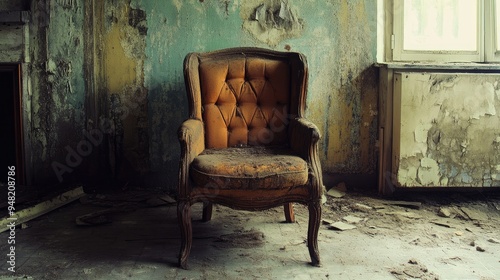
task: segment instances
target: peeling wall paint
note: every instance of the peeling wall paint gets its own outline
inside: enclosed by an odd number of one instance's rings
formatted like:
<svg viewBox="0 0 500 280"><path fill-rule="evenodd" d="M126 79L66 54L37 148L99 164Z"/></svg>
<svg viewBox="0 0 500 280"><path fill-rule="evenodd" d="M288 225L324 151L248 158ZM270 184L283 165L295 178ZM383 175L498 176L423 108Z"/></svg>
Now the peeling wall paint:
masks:
<svg viewBox="0 0 500 280"><path fill-rule="evenodd" d="M263 1L246 1L242 3L240 15L243 20L243 28L255 37L259 41L264 43L272 47L274 47L283 40L293 38L299 37L302 35L304 28L304 20L300 18L297 9L293 6L291 6L290 1L272 0Z"/></svg>
<svg viewBox="0 0 500 280"><path fill-rule="evenodd" d="M334 173L374 173L376 169L376 158L375 144L377 136L377 72L371 65L375 62L376 50L376 1L283 1L285 9L291 13L290 27L269 24L267 17L265 26L253 17L262 3L272 12L279 13L282 1L273 0L265 1L167 1L161 5L156 1L134 0L130 6L146 11L148 34L146 40L145 85L148 89L150 129L150 158L152 177L162 187L167 183L169 188L176 188L169 179L177 176L179 149L175 132L180 124L187 116L187 103L183 81L182 62L185 55L193 51L205 51L237 46L253 46L302 52L307 56L309 64L309 93L307 101L307 116L318 125L323 134L321 154L324 171Z"/></svg>
<svg viewBox="0 0 500 280"><path fill-rule="evenodd" d="M243 34L241 27L242 22L238 12L239 5L237 1L206 1L202 3L198 1L169 1L162 3L155 1L132 1L131 6L146 11L148 26L148 35L146 39L146 58L144 62L145 80L144 84L148 91L149 107L148 105L150 142L149 159L151 171L148 175L148 184L158 188L175 189L178 175L178 165L180 154L180 148L177 136L178 127L187 117L187 99L183 77L183 59L188 52L209 50L242 45L247 45L242 38Z"/></svg>
<svg viewBox="0 0 500 280"><path fill-rule="evenodd" d="M311 42L303 51L307 54L310 62L310 77L308 103L308 116L319 125L320 129L323 133L322 164L325 171L335 173L373 173L376 167L376 151L375 146L377 131L377 70L371 66L375 60L376 26L375 3L370 1L341 1L333 3L324 3L316 2L316 10L308 9L305 4L299 11L311 11L306 18L313 18L317 20L316 26L309 28L313 31L308 37ZM306 26L312 24L306 20Z"/></svg>
<svg viewBox="0 0 500 280"><path fill-rule="evenodd" d="M51 167L54 161L64 161L69 149L77 149L73 145L83 138L82 132L85 122L84 104L85 92L84 88L82 28L84 20L83 9L83 1L72 1L67 3L60 0L58 1L33 1L31 5L32 17L30 32L32 38L30 46L31 64L32 79L31 114L31 130L27 138L31 141L32 151L32 165L34 182L40 182L53 181L55 177ZM73 176L77 177L78 172L74 172Z"/></svg>
<svg viewBox="0 0 500 280"><path fill-rule="evenodd" d="M145 39L148 33L148 29L145 11L132 8L127 0L120 1L106 2L104 6L104 24L105 28L103 32L103 54L104 58L103 73L105 83L103 89L108 98L109 108L106 116L113 124L114 130L108 135L109 165L114 177L122 181L135 183L142 180L137 178L147 173L149 169L148 98L148 94L144 84Z"/></svg>
<svg viewBox="0 0 500 280"><path fill-rule="evenodd" d="M85 130L99 129L99 123L108 123L110 129L98 130L104 134L99 144L99 154L97 158L83 160L81 166L104 162L115 179L156 188L175 190L180 149L176 133L181 122L187 118L187 99L184 86L182 63L186 53L196 51L206 51L239 46L251 46L302 52L309 60L309 91L307 102L306 117L317 124L323 135L320 152L324 171L330 173L374 173L376 169L377 72L372 66L376 55L376 2L359 0L347 1L252 0L184 1L122 0L106 1L88 0L43 0L31 2L32 21L30 25L30 37L34 43L30 47L32 92L30 117L32 154L37 183L56 178L50 164L55 161L65 164L68 152L65 147L75 148L84 138ZM256 11L264 4L265 20L255 18ZM68 179L81 170L79 166L64 174Z"/></svg>
<svg viewBox="0 0 500 280"><path fill-rule="evenodd" d="M438 74L404 73L398 77L402 82L399 91L401 95L401 120L400 145L398 176L399 183L404 186L476 186L487 187L500 185L500 169L498 164L500 160L500 74Z"/></svg>

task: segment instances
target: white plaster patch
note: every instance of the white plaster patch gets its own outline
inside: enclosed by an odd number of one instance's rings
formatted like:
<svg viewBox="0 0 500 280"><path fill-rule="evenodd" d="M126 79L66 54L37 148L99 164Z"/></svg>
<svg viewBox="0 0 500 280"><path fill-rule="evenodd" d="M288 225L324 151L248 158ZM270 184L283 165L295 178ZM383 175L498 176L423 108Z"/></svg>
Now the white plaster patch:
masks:
<svg viewBox="0 0 500 280"><path fill-rule="evenodd" d="M422 125L424 124L419 124L415 130L414 133L415 141L418 143L426 143L427 141L427 139L428 131L431 126L430 124Z"/></svg>
<svg viewBox="0 0 500 280"><path fill-rule="evenodd" d="M404 169L400 169L398 172L398 182L402 183L400 184L403 185L408 185L410 186L415 184L415 179L417 176L417 168L412 166L408 167L410 168Z"/></svg>
<svg viewBox="0 0 500 280"><path fill-rule="evenodd" d="M177 10L178 13L181 9L183 5L182 1L180 0L174 0L172 1Z"/></svg>
<svg viewBox="0 0 500 280"><path fill-rule="evenodd" d="M421 162L421 167L428 168L438 167L438 166L437 162L433 159L431 158L425 157L423 158L422 158L420 162Z"/></svg>
<svg viewBox="0 0 500 280"><path fill-rule="evenodd" d="M439 167L437 162L430 158L426 157L421 159L421 164L419 168L418 167L418 172L417 176L420 183L424 186L438 185L440 181L439 171Z"/></svg>
<svg viewBox="0 0 500 280"><path fill-rule="evenodd" d="M493 116L496 115L495 102L495 91L492 83L485 83L476 86L473 91L470 91L466 96L464 100L464 104L463 109L469 114L471 119L478 119L484 116L489 115Z"/></svg>
<svg viewBox="0 0 500 280"><path fill-rule="evenodd" d="M440 181L440 186L447 186L449 181L450 180L446 177L442 177Z"/></svg>
<svg viewBox="0 0 500 280"><path fill-rule="evenodd" d="M299 18L297 10L287 2L278 2L274 0L268 0L263 2L265 3L251 1L245 4L245 7L242 7L240 15L244 21L243 28L253 35L256 39L273 47L277 45L282 41L286 39L298 37L302 35L304 28L303 20Z"/></svg>
<svg viewBox="0 0 500 280"><path fill-rule="evenodd" d="M53 74L57 72L57 66L55 62L54 62L50 57L46 63L46 70L49 74Z"/></svg>

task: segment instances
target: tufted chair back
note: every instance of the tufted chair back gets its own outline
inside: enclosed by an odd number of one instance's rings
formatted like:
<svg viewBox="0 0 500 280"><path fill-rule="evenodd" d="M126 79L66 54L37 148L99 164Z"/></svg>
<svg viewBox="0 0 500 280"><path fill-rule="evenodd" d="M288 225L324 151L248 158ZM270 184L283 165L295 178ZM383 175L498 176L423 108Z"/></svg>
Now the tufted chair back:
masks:
<svg viewBox="0 0 500 280"><path fill-rule="evenodd" d="M298 53L281 53L255 48L240 48L206 53L192 53L186 57L185 66L185 71L187 87L190 91L190 113L192 118L201 119L204 123L206 148L223 148L239 146L277 146L288 145L288 130L289 118L301 116L304 108L305 88L306 79L305 58Z"/></svg>

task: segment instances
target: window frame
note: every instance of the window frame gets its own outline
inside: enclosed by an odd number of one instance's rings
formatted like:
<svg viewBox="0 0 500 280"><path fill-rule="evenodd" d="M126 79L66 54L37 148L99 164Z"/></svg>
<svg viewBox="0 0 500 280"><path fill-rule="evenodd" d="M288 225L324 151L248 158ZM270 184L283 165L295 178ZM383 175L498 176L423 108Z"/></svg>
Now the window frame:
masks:
<svg viewBox="0 0 500 280"><path fill-rule="evenodd" d="M496 45L498 40L496 36L500 36L499 34L500 30L496 30L497 26L495 21L500 21L500 14L496 14L496 9L499 4L500 6L500 0L485 0L484 6L485 14L485 21L492 24L485 24L484 33L485 31L485 62L500 62L500 45Z"/></svg>
<svg viewBox="0 0 500 280"><path fill-rule="evenodd" d="M403 34L404 0L379 0L379 8L383 9L383 14L385 29L384 47L379 48L386 51L385 60L395 62L418 62L427 63L431 62L440 63L456 62L461 63L467 63L500 62L500 46L496 46L496 33L495 16L500 17L500 15L495 15L495 5L500 5L500 0L474 0L478 2L477 18L478 18L476 39L477 51L425 51L403 50Z"/></svg>

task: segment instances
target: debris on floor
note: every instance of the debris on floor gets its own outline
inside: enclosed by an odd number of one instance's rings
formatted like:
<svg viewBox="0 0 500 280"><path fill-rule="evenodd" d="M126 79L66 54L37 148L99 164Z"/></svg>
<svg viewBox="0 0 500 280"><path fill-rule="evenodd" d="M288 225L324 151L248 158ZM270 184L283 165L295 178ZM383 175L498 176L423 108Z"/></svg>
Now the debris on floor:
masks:
<svg viewBox="0 0 500 280"><path fill-rule="evenodd" d="M394 201L389 200L382 202L387 205L393 205L410 208L413 209L417 209L417 210L421 208L422 204L421 202L403 201Z"/></svg>
<svg viewBox="0 0 500 280"><path fill-rule="evenodd" d="M439 209L438 216L448 218L451 216L451 210L447 207L440 207Z"/></svg>
<svg viewBox="0 0 500 280"><path fill-rule="evenodd" d="M8 224L13 221L10 219L15 219L17 225L20 225L63 206L72 202L86 195L85 194L82 187L80 186L65 192L53 197L48 198L37 204L21 210L9 211L12 215L9 214L1 219L0 220L0 233L9 229Z"/></svg>
<svg viewBox="0 0 500 280"><path fill-rule="evenodd" d="M417 260L413 259L410 259L407 264L403 264L398 267L390 269L391 274L398 279L403 280L411 279L434 280L438 280L439 278L437 275L429 271L425 265L419 264Z"/></svg>
<svg viewBox="0 0 500 280"><path fill-rule="evenodd" d="M448 223L436 220L432 220L434 221L430 221L430 222L439 226L445 227L448 228L452 227L448 224Z"/></svg>
<svg viewBox="0 0 500 280"><path fill-rule="evenodd" d="M346 194L346 188L345 183L342 182L340 183L334 187L333 187L327 191L327 195L333 197L337 198L341 198L345 196Z"/></svg>
<svg viewBox="0 0 500 280"><path fill-rule="evenodd" d="M500 256L500 211L496 208L500 201L500 195L466 194L454 195L432 194L404 197L399 195L398 200L420 203L420 207L395 205L375 194L348 192L342 197L329 196L322 208L322 218L318 240L323 266L319 268L305 265L309 260L307 250L308 207L300 204L294 204L296 223L280 223L285 220L282 207L273 208L257 214L234 210L220 205L214 205L214 218L208 223L199 222L203 207L201 203L193 205L193 246L190 259L191 270L178 269L176 265L180 240L176 214L175 200L166 196L141 192L128 192L116 194L90 194L71 204L31 221L28 227L17 233L16 247L19 251L18 275L28 275L34 279L166 279L197 279L201 277L211 279L245 279L249 278L280 279L436 279L497 279ZM0 246L0 251L8 253L9 243L3 242ZM1 238L7 241L8 233L3 232ZM82 226L70 226L76 222ZM78 242L85 239L92 242ZM45 261L50 258L50 265Z"/></svg>
<svg viewBox="0 0 500 280"><path fill-rule="evenodd" d="M460 206L459 209L464 213L465 213L470 220L475 220L484 221L488 220L488 215L479 209L476 209L472 207L466 206Z"/></svg>
<svg viewBox="0 0 500 280"><path fill-rule="evenodd" d="M349 224L342 222L336 222L332 224L331 224L329 228L330 229L342 231L351 230L357 228L355 225Z"/></svg>
<svg viewBox="0 0 500 280"><path fill-rule="evenodd" d="M356 203L353 205L353 209L361 212L368 212L374 209L373 207L359 203Z"/></svg>
<svg viewBox="0 0 500 280"><path fill-rule="evenodd" d="M488 242L496 244L500 244L500 240L495 238L490 238L489 240L488 238Z"/></svg>
<svg viewBox="0 0 500 280"><path fill-rule="evenodd" d="M346 221L348 223L352 224L356 224L362 221L364 221L364 218L357 217L352 215L349 215L342 218L342 220Z"/></svg>

